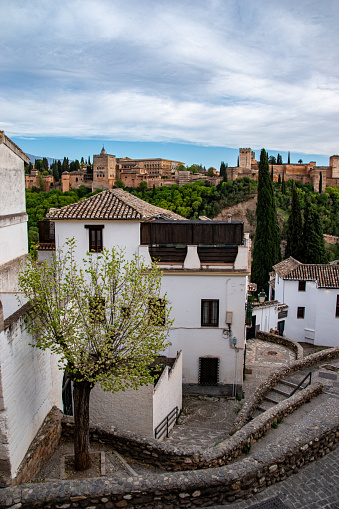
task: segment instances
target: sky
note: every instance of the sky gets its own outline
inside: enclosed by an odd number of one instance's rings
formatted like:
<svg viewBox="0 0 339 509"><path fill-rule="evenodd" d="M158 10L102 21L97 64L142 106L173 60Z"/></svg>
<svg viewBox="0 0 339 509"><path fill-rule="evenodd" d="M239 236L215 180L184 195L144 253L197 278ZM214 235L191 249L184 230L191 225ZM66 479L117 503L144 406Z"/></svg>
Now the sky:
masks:
<svg viewBox="0 0 339 509"><path fill-rule="evenodd" d="M252 147L258 157L263 146L272 156L281 153L285 163L290 150L292 163L302 158L304 162L316 161L318 165L328 165L328 157L339 152L339 1L333 0L165 0L0 0L0 128L26 152L41 156L79 158L99 153L102 147L118 157L162 157L219 168L220 160L236 165L239 147Z"/></svg>

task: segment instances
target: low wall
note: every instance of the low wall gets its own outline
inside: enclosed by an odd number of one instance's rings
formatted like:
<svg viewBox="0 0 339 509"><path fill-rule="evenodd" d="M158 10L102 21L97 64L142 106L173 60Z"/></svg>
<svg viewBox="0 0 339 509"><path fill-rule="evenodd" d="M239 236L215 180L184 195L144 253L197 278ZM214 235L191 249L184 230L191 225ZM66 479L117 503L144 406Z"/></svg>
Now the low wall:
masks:
<svg viewBox="0 0 339 509"><path fill-rule="evenodd" d="M339 441L339 409L336 414L319 418L310 426L296 434L292 443L290 439L282 437L278 446L266 449L260 456L260 461L250 458L239 461L230 467L226 466L211 469L143 476L114 479L103 478L81 481L71 481L49 482L38 484L28 484L0 490L0 506L25 509L36 507L62 508L91 506L97 509L162 507L168 505L175 507L186 507L192 505L206 505L219 504L247 498L263 490L268 486L282 480L299 471L300 467L321 457L335 449Z"/></svg>
<svg viewBox="0 0 339 509"><path fill-rule="evenodd" d="M269 333L261 331L257 331L256 338L266 342L270 342L278 344L285 346L291 350L296 354L296 359L299 360L303 358L303 349L298 342L297 342L285 337Z"/></svg>
<svg viewBox="0 0 339 509"><path fill-rule="evenodd" d="M24 458L19 467L19 473L13 481L14 486L22 483L30 481L39 471L42 465L51 457L59 443L62 432L62 427L61 422L63 414L57 407L53 407L47 416L33 441L30 446Z"/></svg>
<svg viewBox="0 0 339 509"><path fill-rule="evenodd" d="M339 357L339 347L328 349L309 355L302 359L296 361L285 367L280 368L269 375L267 379L262 383L244 404L230 431L230 435L232 435L246 424L250 420L256 409L267 393L271 391L274 386L283 378L295 372L318 364L324 361L329 361Z"/></svg>

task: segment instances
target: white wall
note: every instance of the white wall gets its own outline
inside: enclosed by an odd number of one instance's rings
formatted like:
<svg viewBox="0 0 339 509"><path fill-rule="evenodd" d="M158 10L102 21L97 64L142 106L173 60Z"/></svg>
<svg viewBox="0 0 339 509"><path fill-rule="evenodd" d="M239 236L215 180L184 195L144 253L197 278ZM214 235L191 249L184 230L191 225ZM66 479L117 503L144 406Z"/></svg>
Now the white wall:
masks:
<svg viewBox="0 0 339 509"><path fill-rule="evenodd" d="M265 332L269 332L271 328L276 329L278 320L278 306L276 302L275 304L263 306L256 306L253 308L252 315L256 317L256 326L259 326L259 330Z"/></svg>
<svg viewBox="0 0 339 509"><path fill-rule="evenodd" d="M103 246L108 249L115 247L120 247L125 249L125 255L126 259L132 259L133 255L138 253L138 247L140 243L140 222L131 220L93 221L73 221L69 220L65 221L60 220L55 222L55 229L56 247L59 248L64 246L67 239L74 237L76 239L77 251L77 260L80 264L84 256L89 249L89 230L84 227L86 225L104 225L103 234Z"/></svg>
<svg viewBox="0 0 339 509"><path fill-rule="evenodd" d="M115 427L122 431L128 431L142 435L150 438L154 438L154 429L168 414L177 405L180 411L182 404L182 356L179 354L171 370L166 366L155 387L153 385L141 386L138 390L128 389L114 393L108 391L104 391L98 384L91 390L90 407L90 422L92 426L101 425L107 427Z"/></svg>
<svg viewBox="0 0 339 509"><path fill-rule="evenodd" d="M185 272L178 274L164 273L162 281L162 292L167 292L167 298L172 309L171 314L175 321L170 331L169 340L171 344L166 351L167 356L174 357L179 350L183 350L183 383L192 384L198 383L199 367L199 358L208 355L220 358L219 382L225 384L233 384L236 377L238 383L242 384L242 371L244 340L245 306L247 277L243 275L224 274L220 272L214 273L205 271L195 275ZM201 299L219 299L219 327L201 327ZM223 333L225 326L226 311L233 311L232 337L237 337L237 347L241 349L240 353L230 346L230 341Z"/></svg>
<svg viewBox="0 0 339 509"><path fill-rule="evenodd" d="M175 362L171 369L167 365L165 368L154 389L153 396L153 434L155 429L168 414L176 407L181 411L182 405L182 352L179 352ZM174 421L171 427L176 423Z"/></svg>
<svg viewBox="0 0 339 509"><path fill-rule="evenodd" d="M7 443L4 449L0 449L0 454L6 454L6 447L10 458L12 478L14 477L21 462L44 419L54 404L62 409L62 372L57 369L57 357L46 351L44 352L31 346L34 340L25 330L23 318L20 318L0 333L0 359L3 405L3 409L0 413L0 424L1 432Z"/></svg>
<svg viewBox="0 0 339 509"><path fill-rule="evenodd" d="M26 253L28 249L27 230L27 217L25 203L24 161L4 144L0 142L0 248L0 266Z"/></svg>
<svg viewBox="0 0 339 509"><path fill-rule="evenodd" d="M316 307L317 297L317 293L316 282L312 281L306 281L306 291L298 291L298 281L292 281L286 280L281 282L284 287L285 304L288 304L288 315L285 322L285 335L290 338L296 341L309 341L313 342L312 337L314 337L315 331L317 324L317 311ZM305 307L305 318L297 318L297 307Z"/></svg>
<svg viewBox="0 0 339 509"><path fill-rule="evenodd" d="M320 346L339 347L339 317L335 316L336 309L337 295L339 295L339 289L326 289L322 288L317 290L316 295L317 299L316 304L316 332L314 344Z"/></svg>
<svg viewBox="0 0 339 509"><path fill-rule="evenodd" d="M98 384L91 390L90 405L90 425L101 425L107 427L115 427L122 431L129 431L149 437L153 438L153 385L141 386L138 390L128 389L114 393L104 391Z"/></svg>

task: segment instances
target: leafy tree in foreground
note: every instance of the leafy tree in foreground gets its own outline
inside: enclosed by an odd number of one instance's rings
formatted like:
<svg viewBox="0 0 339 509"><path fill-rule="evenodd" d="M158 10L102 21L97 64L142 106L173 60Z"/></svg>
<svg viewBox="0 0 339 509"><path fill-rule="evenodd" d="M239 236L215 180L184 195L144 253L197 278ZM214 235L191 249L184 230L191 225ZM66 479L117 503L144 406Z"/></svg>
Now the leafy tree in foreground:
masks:
<svg viewBox="0 0 339 509"><path fill-rule="evenodd" d="M290 255L299 261L301 261L303 257L303 225L300 202L297 188L293 184L292 195L292 201L290 214L288 219L287 228L287 243L286 247L285 256L287 259Z"/></svg>
<svg viewBox="0 0 339 509"><path fill-rule="evenodd" d="M166 345L165 341L171 324L169 317L170 310L164 298L160 298L161 273L156 265L146 266L136 257L131 261L126 262L121 252L104 250L100 255L88 253L81 268L74 261L74 239L67 241L66 253L58 252L51 262L36 266L33 254L28 259L27 265L20 272L19 283L22 291L32 304L27 323L28 330L36 338L34 346L44 350L48 349L61 357L59 368L67 371L74 384L74 440L75 466L77 470L84 470L90 467L89 444L89 408L90 392L95 384L100 384L104 390L115 392L130 387L136 389L140 386L154 382L148 367Z"/></svg>
<svg viewBox="0 0 339 509"><path fill-rule="evenodd" d="M270 176L268 158L266 151L262 149L260 157L259 167L258 188L258 201L256 211L257 225L254 243L253 258L251 273L251 280L257 284L258 292L263 288L268 295L268 289L269 273L272 269L273 265L279 262L280 258L280 247L279 230L275 205L272 180Z"/></svg>

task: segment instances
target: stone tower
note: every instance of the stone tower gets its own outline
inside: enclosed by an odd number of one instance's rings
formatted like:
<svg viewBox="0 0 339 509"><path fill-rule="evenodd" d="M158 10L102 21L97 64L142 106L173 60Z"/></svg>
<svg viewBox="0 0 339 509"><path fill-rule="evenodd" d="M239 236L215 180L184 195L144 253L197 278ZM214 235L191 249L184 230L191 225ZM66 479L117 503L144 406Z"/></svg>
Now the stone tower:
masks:
<svg viewBox="0 0 339 509"><path fill-rule="evenodd" d="M93 156L93 189L112 189L115 181L117 177L116 172L116 157L113 155L107 154L103 146L101 153Z"/></svg>

